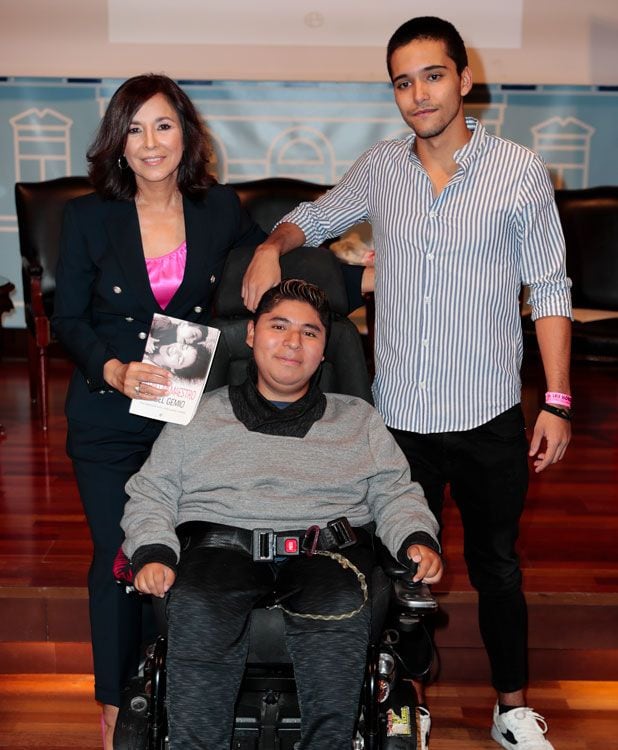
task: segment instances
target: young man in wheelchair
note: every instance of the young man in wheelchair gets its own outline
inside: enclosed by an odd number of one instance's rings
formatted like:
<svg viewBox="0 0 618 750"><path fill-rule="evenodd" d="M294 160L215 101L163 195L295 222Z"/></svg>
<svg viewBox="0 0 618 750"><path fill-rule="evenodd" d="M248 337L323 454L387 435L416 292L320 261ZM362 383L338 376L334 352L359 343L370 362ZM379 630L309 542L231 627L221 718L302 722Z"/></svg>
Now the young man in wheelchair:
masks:
<svg viewBox="0 0 618 750"><path fill-rule="evenodd" d="M235 702L247 658L249 617L256 604L265 601L283 608L286 643L294 664L301 711L301 749L350 750L365 670L370 620L367 585L374 564L373 533L401 560L418 563L415 580L436 583L442 575L436 524L418 484L411 482L408 464L376 411L362 399L319 391L317 377L328 334L330 316L326 297L317 287L300 280L287 280L265 293L247 330L247 342L254 354L244 385L224 387L206 395L189 426L166 425L143 469L127 483L128 501L122 525L126 535L124 550L131 561L137 590L160 597L168 596L169 645L167 666L170 749L229 748L232 738Z"/></svg>

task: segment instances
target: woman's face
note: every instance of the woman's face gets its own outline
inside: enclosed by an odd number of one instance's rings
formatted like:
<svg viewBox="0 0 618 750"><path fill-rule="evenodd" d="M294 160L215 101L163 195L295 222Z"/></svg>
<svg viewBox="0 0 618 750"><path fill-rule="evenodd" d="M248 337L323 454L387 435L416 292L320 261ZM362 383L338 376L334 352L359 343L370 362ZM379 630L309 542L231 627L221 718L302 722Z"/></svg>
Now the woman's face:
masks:
<svg viewBox="0 0 618 750"><path fill-rule="evenodd" d="M187 322L184 322L178 325L176 338L179 343L192 344L202 340L203 336L201 329Z"/></svg>
<svg viewBox="0 0 618 750"><path fill-rule="evenodd" d="M136 112L130 124L125 146L124 155L130 168L134 172L138 188L149 183L158 183L170 180L176 182L178 169L183 153L183 136L181 123L176 110L165 96L159 93L147 100Z"/></svg>
<svg viewBox="0 0 618 750"><path fill-rule="evenodd" d="M156 359L159 365L170 369L174 371L180 371L192 365L196 361L198 353L194 346L177 342L170 344L161 346L158 351Z"/></svg>

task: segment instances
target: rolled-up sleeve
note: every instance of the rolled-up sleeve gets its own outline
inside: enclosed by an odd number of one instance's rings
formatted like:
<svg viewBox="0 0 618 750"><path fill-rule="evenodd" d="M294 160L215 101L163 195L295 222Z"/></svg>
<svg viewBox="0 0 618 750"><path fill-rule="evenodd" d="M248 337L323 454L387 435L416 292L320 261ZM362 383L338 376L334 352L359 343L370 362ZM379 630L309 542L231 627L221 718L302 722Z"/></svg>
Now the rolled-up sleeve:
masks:
<svg viewBox="0 0 618 750"><path fill-rule="evenodd" d="M360 157L347 172L339 183L314 202L304 202L281 219L278 224L286 222L292 223L299 227L305 235L305 244L316 248L329 239L338 236L354 225L367 219L368 211L368 189L373 147Z"/></svg>
<svg viewBox="0 0 618 750"><path fill-rule="evenodd" d="M532 309L532 320L553 315L572 318L571 291L571 282L567 275L565 262L566 256L564 236L554 196L554 190L546 168L541 159L535 155L522 182L517 219L521 242L522 282L530 288L528 302Z"/></svg>

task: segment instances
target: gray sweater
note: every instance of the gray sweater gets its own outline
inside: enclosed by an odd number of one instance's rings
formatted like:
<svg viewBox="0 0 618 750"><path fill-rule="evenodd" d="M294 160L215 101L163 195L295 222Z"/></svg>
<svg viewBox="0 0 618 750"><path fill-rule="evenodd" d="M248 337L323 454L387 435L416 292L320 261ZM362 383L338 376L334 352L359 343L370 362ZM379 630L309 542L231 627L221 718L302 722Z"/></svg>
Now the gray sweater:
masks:
<svg viewBox="0 0 618 750"><path fill-rule="evenodd" d="M424 532L436 540L437 524L427 505L420 484L411 481L408 463L376 410L360 398L328 393L326 411L303 438L270 435L249 431L233 414L227 386L204 396L192 422L187 427L167 423L142 469L130 479L125 488L130 497L121 524L126 536L123 549L130 559L139 547L156 544L167 546L179 556L179 543L174 528L187 521L207 521L250 529L264 527L278 531L320 525L344 515L354 527L375 521L378 534L394 556L410 533Z"/></svg>

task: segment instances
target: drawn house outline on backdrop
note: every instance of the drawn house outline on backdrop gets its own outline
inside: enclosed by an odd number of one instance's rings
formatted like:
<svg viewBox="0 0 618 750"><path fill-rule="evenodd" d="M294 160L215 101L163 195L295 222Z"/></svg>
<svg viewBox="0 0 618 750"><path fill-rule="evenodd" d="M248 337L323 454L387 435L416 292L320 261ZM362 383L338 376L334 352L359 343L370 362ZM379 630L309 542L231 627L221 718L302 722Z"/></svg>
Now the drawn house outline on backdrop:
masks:
<svg viewBox="0 0 618 750"><path fill-rule="evenodd" d="M554 116L530 128L534 138L533 149L543 157L551 173L557 188L567 187L572 189L588 187L590 153L592 136L595 132L595 128L572 116L565 117ZM573 178L566 180L567 176Z"/></svg>
<svg viewBox="0 0 618 750"><path fill-rule="evenodd" d="M267 176L293 177L321 184L331 184L336 181L335 154L333 146L329 139L318 129L305 125L288 128L278 134L272 141L267 153Z"/></svg>
<svg viewBox="0 0 618 750"><path fill-rule="evenodd" d="M336 183L363 151L386 134L379 129L400 120L399 115L394 116L390 113L394 106L390 100L386 103L370 99L364 103L368 108L367 117L346 113L333 115L328 107L326 114L305 116L288 113L289 102L284 99L268 100L266 110L264 101L255 99L253 93L250 98L204 97L199 90L192 92L192 101L205 122L212 148L211 173L215 174L220 182L229 183L260 179L273 176L297 178L328 185ZM369 126L368 132L357 137L359 142L357 153L350 157L347 137L343 149L345 155L340 157L337 151L342 149L340 131L351 124ZM96 97L100 117L104 114L111 97L106 87L99 87ZM253 128L250 139L247 138L247 125ZM332 128L328 136L322 128ZM273 136L272 131L274 126L278 132ZM334 109L341 108L338 100ZM245 148L250 140L252 148ZM386 107L387 113L380 113Z"/></svg>
<svg viewBox="0 0 618 750"><path fill-rule="evenodd" d="M64 163L64 175L71 175L70 140L70 130L73 124L72 119L50 108L40 109L33 107L13 117L9 121L13 129L13 137L15 172L16 181L22 181L22 168L38 164L38 172L39 180L48 179L48 166L52 164L56 165ZM57 169L52 169L52 176L60 176ZM32 179L31 170L28 170L27 178Z"/></svg>

